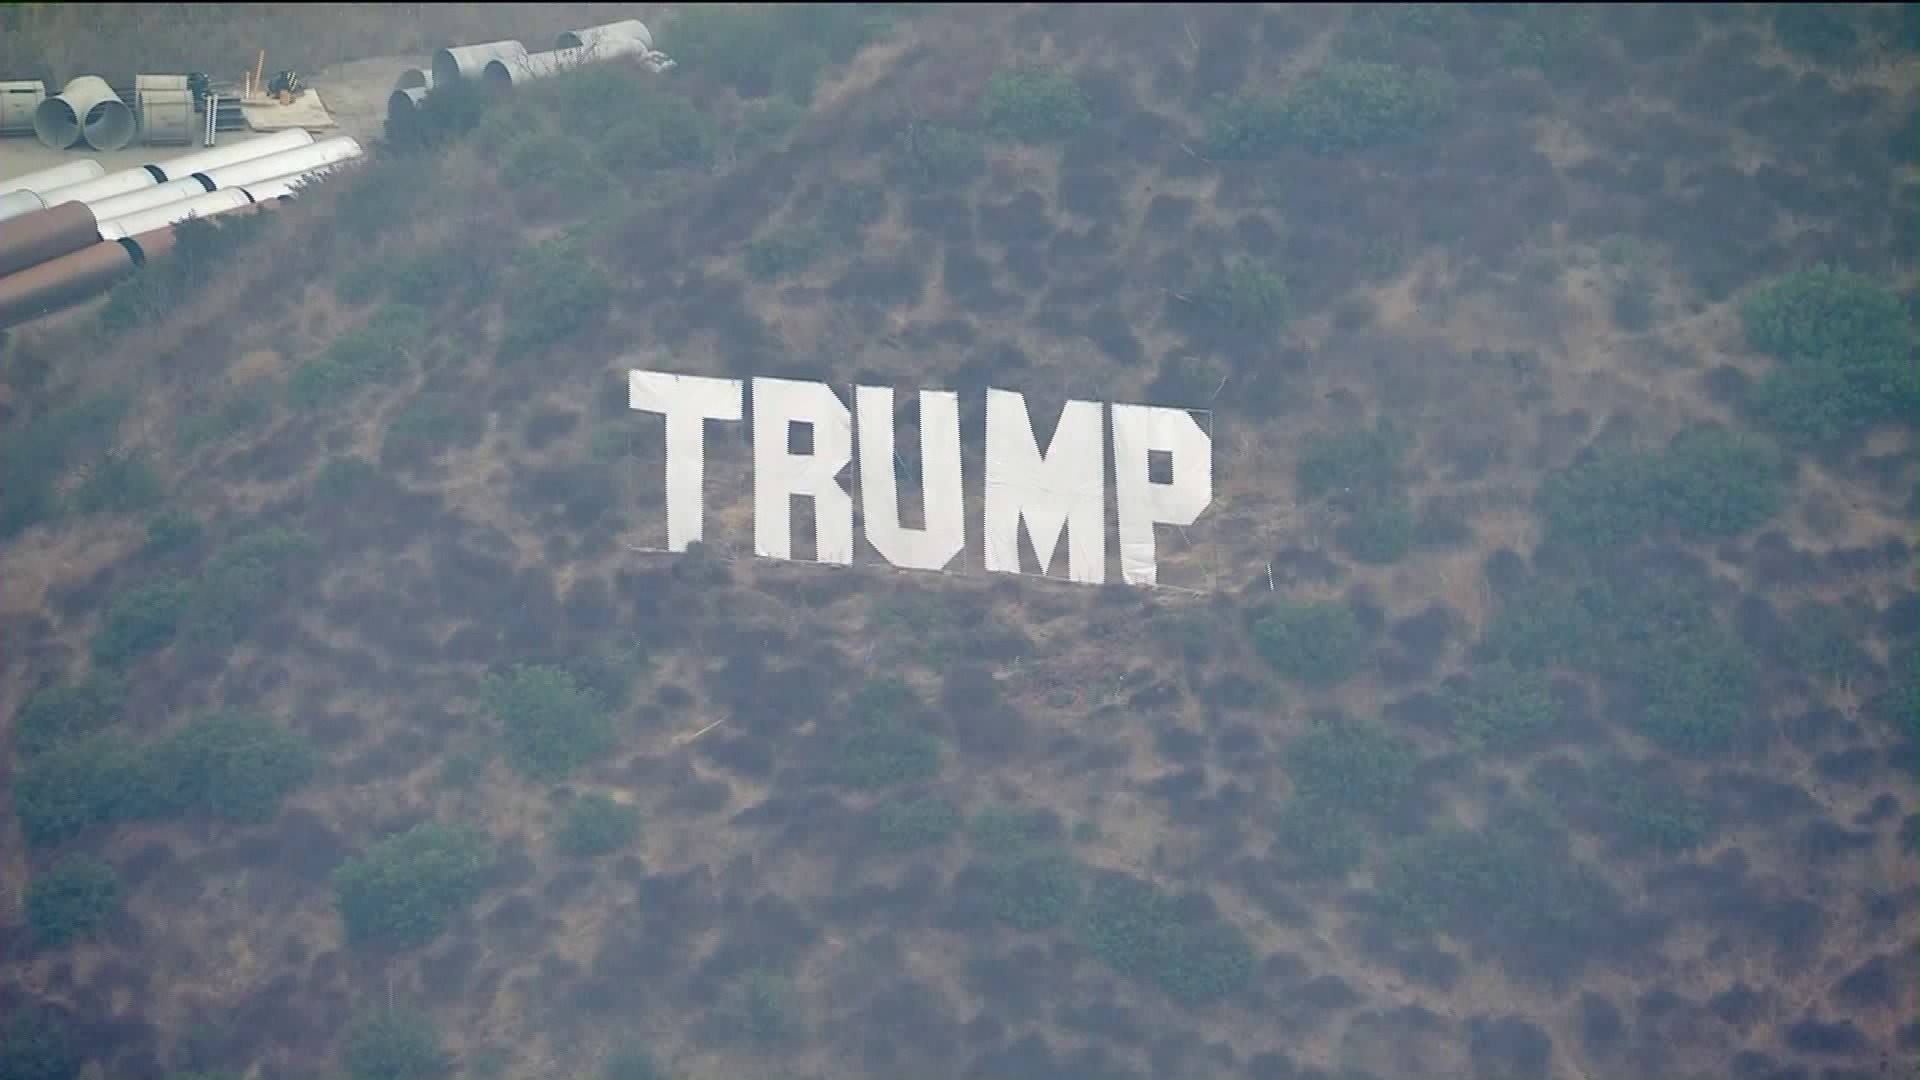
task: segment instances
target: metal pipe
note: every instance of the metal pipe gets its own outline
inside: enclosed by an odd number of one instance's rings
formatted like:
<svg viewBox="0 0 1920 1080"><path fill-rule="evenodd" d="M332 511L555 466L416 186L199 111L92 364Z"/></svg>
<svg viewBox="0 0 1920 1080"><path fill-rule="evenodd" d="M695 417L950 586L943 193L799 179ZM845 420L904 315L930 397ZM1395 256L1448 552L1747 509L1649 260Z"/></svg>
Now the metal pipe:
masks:
<svg viewBox="0 0 1920 1080"><path fill-rule="evenodd" d="M136 267L137 250L116 242L102 241L0 278L0 325L12 326L98 294L129 275Z"/></svg>
<svg viewBox="0 0 1920 1080"><path fill-rule="evenodd" d="M44 209L45 203L41 196L33 191L23 189L0 194L0 221L6 220Z"/></svg>
<svg viewBox="0 0 1920 1080"><path fill-rule="evenodd" d="M432 72L418 68L409 68L402 72L396 81L393 89L397 91L401 90L414 89L430 90L434 84Z"/></svg>
<svg viewBox="0 0 1920 1080"><path fill-rule="evenodd" d="M270 180L294 177L311 178L364 154L361 144L350 136L338 136L303 147L195 174L208 185L207 190L241 187Z"/></svg>
<svg viewBox="0 0 1920 1080"><path fill-rule="evenodd" d="M97 236L103 240L115 240L174 225L191 218L209 217L251 205L253 201L244 189L231 188L213 191L198 197L172 203L123 217L97 226Z"/></svg>
<svg viewBox="0 0 1920 1080"><path fill-rule="evenodd" d="M122 149L132 140L136 126L132 112L103 78L85 74L70 81L60 94L42 101L33 112L33 125L36 135L44 145L57 149L68 149L83 137L89 146L102 152Z"/></svg>
<svg viewBox="0 0 1920 1080"><path fill-rule="evenodd" d="M432 55L431 71L434 86L446 86L464 79L475 80L481 78L488 63L495 60L521 60L528 55L525 46L518 41L503 40L475 45L442 48Z"/></svg>
<svg viewBox="0 0 1920 1080"><path fill-rule="evenodd" d="M104 166L91 158L66 163L24 174L9 180L0 181L0 194L21 190L31 190L44 195L61 187L74 185L105 176Z"/></svg>
<svg viewBox="0 0 1920 1080"><path fill-rule="evenodd" d="M204 194L215 188L204 180L204 173L190 176L89 203L98 221L103 223L132 214Z"/></svg>
<svg viewBox="0 0 1920 1080"><path fill-rule="evenodd" d="M53 207L69 202L88 203L114 197L156 185L165 179L154 166L140 166L108 174L96 179L40 193L49 207Z"/></svg>
<svg viewBox="0 0 1920 1080"><path fill-rule="evenodd" d="M97 219L84 203L64 203L0 223L0 275L8 275L87 247L99 239Z"/></svg>
<svg viewBox="0 0 1920 1080"><path fill-rule="evenodd" d="M557 51L584 47L598 51L602 43L610 43L618 47L620 42L638 42L638 50L627 48L622 52L638 51L643 52L652 50L653 40L650 32L644 23L636 19L630 19L578 29L563 31L557 36L554 47Z"/></svg>
<svg viewBox="0 0 1920 1080"><path fill-rule="evenodd" d="M143 264L172 253L175 247L176 235L172 227L168 226L163 228L149 231L118 241L124 245L131 244L141 253L138 261Z"/></svg>
<svg viewBox="0 0 1920 1080"><path fill-rule="evenodd" d="M192 142L196 133L194 101L188 75L138 75L135 80L135 106L138 117L141 141L147 145L186 145Z"/></svg>
<svg viewBox="0 0 1920 1080"><path fill-rule="evenodd" d="M171 180L310 145L314 142L313 136L303 129L296 128L187 154L147 166L158 171L160 180Z"/></svg>
<svg viewBox="0 0 1920 1080"><path fill-rule="evenodd" d="M487 62L483 72L483 83L490 90L505 90L530 80L548 77L573 68L589 60L589 52L585 47L525 55L517 59L497 59Z"/></svg>

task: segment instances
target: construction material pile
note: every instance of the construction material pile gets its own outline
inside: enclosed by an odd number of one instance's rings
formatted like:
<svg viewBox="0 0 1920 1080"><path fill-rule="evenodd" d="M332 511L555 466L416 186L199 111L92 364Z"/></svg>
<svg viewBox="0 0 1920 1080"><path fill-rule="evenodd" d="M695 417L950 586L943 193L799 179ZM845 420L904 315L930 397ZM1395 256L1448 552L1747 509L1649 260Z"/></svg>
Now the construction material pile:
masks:
<svg viewBox="0 0 1920 1080"><path fill-rule="evenodd" d="M551 76L588 63L628 56L656 72L671 70L675 61L652 48L652 35L643 22L631 19L559 33L551 50L531 54L520 41L508 40L442 48L433 54L429 69L411 68L401 75L389 97L389 127L404 125L434 87L463 82L477 83L493 91L504 91L525 82Z"/></svg>

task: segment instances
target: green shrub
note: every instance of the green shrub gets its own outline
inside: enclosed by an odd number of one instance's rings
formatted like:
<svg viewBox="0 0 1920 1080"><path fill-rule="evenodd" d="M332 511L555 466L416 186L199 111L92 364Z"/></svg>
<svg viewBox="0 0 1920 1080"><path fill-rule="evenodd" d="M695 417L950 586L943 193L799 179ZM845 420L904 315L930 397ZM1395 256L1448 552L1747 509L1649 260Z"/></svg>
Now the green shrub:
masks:
<svg viewBox="0 0 1920 1080"><path fill-rule="evenodd" d="M1661 452L1612 449L1549 475L1539 489L1535 502L1552 534L1595 548L1617 547L1663 531L1703 538L1736 535L1756 527L1778 512L1784 501L1784 460L1770 447L1714 428L1681 433Z"/></svg>
<svg viewBox="0 0 1920 1080"><path fill-rule="evenodd" d="M1390 58L1403 43L1423 38L1445 40L1456 36L1470 24L1472 15L1465 5L1433 3L1362 4L1351 16L1337 39L1336 50L1339 54L1356 58Z"/></svg>
<svg viewBox="0 0 1920 1080"><path fill-rule="evenodd" d="M419 1080L441 1074L449 1066L449 1059L440 1046L439 1036L430 1018L421 1013L403 1009L388 1010L364 1015L351 1022L345 1034L343 1062L352 1080Z"/></svg>
<svg viewBox="0 0 1920 1080"><path fill-rule="evenodd" d="M1296 485L1301 496L1310 499L1336 493L1350 493L1368 499L1398 494L1401 484L1399 465L1405 444L1394 432L1382 426L1371 430L1355 429L1316 435L1303 450L1296 464Z"/></svg>
<svg viewBox="0 0 1920 1080"><path fill-rule="evenodd" d="M767 972L756 972L744 976L731 986L723 1001L719 1018L724 1032L731 1038L761 1046L770 1046L794 1042L803 1032L792 1004L792 990L785 979Z"/></svg>
<svg viewBox="0 0 1920 1080"><path fill-rule="evenodd" d="M761 97L777 90L801 102L809 100L820 75L830 63L844 63L885 30L889 20L877 4L813 3L745 7L702 3L683 8L665 30L660 45L683 68L725 81L744 97Z"/></svg>
<svg viewBox="0 0 1920 1080"><path fill-rule="evenodd" d="M138 818L148 810L151 797L149 766L140 748L112 735L102 734L53 748L29 762L12 780L13 805L27 843L34 847L53 847L93 826Z"/></svg>
<svg viewBox="0 0 1920 1080"><path fill-rule="evenodd" d="M88 468L72 499L73 508L82 514L139 511L156 503L165 495L160 480L145 459L137 453L116 451L108 454Z"/></svg>
<svg viewBox="0 0 1920 1080"><path fill-rule="evenodd" d="M773 278L804 268L824 254L826 237L816 226L798 225L777 229L751 243L747 248L746 267L750 276L762 280Z"/></svg>
<svg viewBox="0 0 1920 1080"><path fill-rule="evenodd" d="M67 857L32 879L26 901L28 923L36 938L44 943L57 947L76 937L87 935L114 914L120 907L119 883L111 866L89 856L80 855Z"/></svg>
<svg viewBox="0 0 1920 1080"><path fill-rule="evenodd" d="M297 367L288 381L289 400L298 408L313 408L339 400L364 385L396 381L404 375L415 351L425 341L426 313L409 305L393 304L380 308L366 324L337 337L321 356Z"/></svg>
<svg viewBox="0 0 1920 1080"><path fill-rule="evenodd" d="M1277 605L1255 620L1252 628L1256 651L1282 676L1314 687L1328 687L1344 681L1358 671L1367 657L1368 637L1347 607L1331 601Z"/></svg>
<svg viewBox="0 0 1920 1080"><path fill-rule="evenodd" d="M991 858L985 863L993 911L1000 922L1017 930L1034 931L1058 925L1072 909L1079 897L1078 869L1069 854L1043 847L1016 849Z"/></svg>
<svg viewBox="0 0 1920 1080"><path fill-rule="evenodd" d="M212 411L195 415L183 421L175 438L175 445L180 452L187 453L203 445L227 441L261 428L271 419L272 405L265 395L257 390L247 390L237 394Z"/></svg>
<svg viewBox="0 0 1920 1080"><path fill-rule="evenodd" d="M1863 275L1823 265L1785 276L1754 291L1741 303L1740 314L1749 346L1777 357L1780 363L1754 386L1748 403L1759 419L1796 444L1809 446L1845 442L1880 422L1911 418L1915 399L1920 397L1920 365L1915 362L1912 328L1899 300L1882 283Z"/></svg>
<svg viewBox="0 0 1920 1080"><path fill-rule="evenodd" d="M318 549L307 536L275 526L244 534L221 546L209 557L194 588L184 624L188 638L205 646L225 647L242 640L255 622L284 601L300 578L294 571L308 568Z"/></svg>
<svg viewBox="0 0 1920 1080"><path fill-rule="evenodd" d="M203 525L191 512L178 508L172 508L158 513L147 521L143 552L152 558L197 548L204 533Z"/></svg>
<svg viewBox="0 0 1920 1080"><path fill-rule="evenodd" d="M391 302L427 310L435 309L455 299L477 306L485 300L491 284L491 261L469 257L454 244L441 244L385 263L369 264L377 273L377 285L385 291Z"/></svg>
<svg viewBox="0 0 1920 1080"><path fill-rule="evenodd" d="M14 747L23 755L35 755L95 733L118 720L127 700L127 687L123 680L110 672L93 671L75 683L44 687L34 693L15 715L13 723Z"/></svg>
<svg viewBox="0 0 1920 1080"><path fill-rule="evenodd" d="M1326 806L1361 813L1390 810L1411 791L1417 755L1410 741L1373 723L1336 719L1319 721L1289 745L1284 755L1285 768L1298 796Z"/></svg>
<svg viewBox="0 0 1920 1080"><path fill-rule="evenodd" d="M576 244L552 240L523 254L516 262L503 305L506 327L501 347L502 356L515 361L576 336L599 325L612 305L613 289L602 270L588 260Z"/></svg>
<svg viewBox="0 0 1920 1080"><path fill-rule="evenodd" d="M170 255L121 280L109 293L99 315L99 329L106 335L116 335L138 325L159 322L199 296L208 277L229 262L233 254L252 244L265 231L275 227L272 214L253 214L195 218L174 226L174 246Z"/></svg>
<svg viewBox="0 0 1920 1080"><path fill-rule="evenodd" d="M883 219L888 211L887 191L878 185L859 181L835 184L825 195L825 203L819 215L820 225L826 233L843 243L856 244L865 228Z"/></svg>
<svg viewBox="0 0 1920 1080"><path fill-rule="evenodd" d="M914 122L906 126L895 140L895 167L911 185L924 189L964 186L985 171L985 155L980 137L974 133L928 123Z"/></svg>
<svg viewBox="0 0 1920 1080"><path fill-rule="evenodd" d="M412 398L395 413L383 436L380 453L382 464L390 468L397 468L427 460L447 450L476 442L484 435L486 420L471 404L449 394L423 393Z"/></svg>
<svg viewBox="0 0 1920 1080"><path fill-rule="evenodd" d="M948 838L959 824L960 814L951 802L936 797L919 796L892 799L877 807L874 814L874 835L879 846L892 852L903 853L939 844Z"/></svg>
<svg viewBox="0 0 1920 1080"><path fill-rule="evenodd" d="M1437 126L1455 111L1456 87L1451 77L1438 70L1407 70L1389 64L1335 59L1308 74L1284 98L1239 97L1222 104L1208 123L1206 141L1210 156L1232 160L1269 158L1285 148L1300 147L1324 153L1356 150L1415 139Z"/></svg>
<svg viewBox="0 0 1920 1080"><path fill-rule="evenodd" d="M1027 848L1049 838L1049 820L1045 812L1018 805L992 805L977 811L968 823L969 841L976 849L991 854Z"/></svg>
<svg viewBox="0 0 1920 1080"><path fill-rule="evenodd" d="M1590 41L1594 21L1584 6L1577 4L1530 4L1502 5L1500 13L1503 17L1498 30L1499 46L1509 63L1541 67L1551 76Z"/></svg>
<svg viewBox="0 0 1920 1080"><path fill-rule="evenodd" d="M554 836L555 847L564 854L575 856L595 856L607 854L629 845L639 831L639 809L597 793L590 793L575 799L568 807Z"/></svg>
<svg viewBox="0 0 1920 1080"><path fill-rule="evenodd" d="M614 180L595 159L593 149L582 140L553 127L541 127L521 135L505 147L497 174L500 182L524 211L547 213L563 210L573 212L601 201L614 187ZM626 146L624 136L618 146Z"/></svg>
<svg viewBox="0 0 1920 1080"><path fill-rule="evenodd" d="M1272 854L1281 864L1294 871L1315 877L1339 879L1358 866L1366 854L1366 832L1357 825L1354 812L1321 800L1296 794L1283 803L1274 821Z"/></svg>
<svg viewBox="0 0 1920 1080"><path fill-rule="evenodd" d="M996 136L1028 141L1038 141L1062 138L1075 134L1091 124L1093 117L1087 97L1067 72L1041 66L1024 64L1003 68L991 77L981 103L981 125L984 130Z"/></svg>
<svg viewBox="0 0 1920 1080"><path fill-rule="evenodd" d="M645 94L622 109L619 120L599 139L601 159L607 167L617 172L626 173L704 163L711 158L717 142L711 121L690 100L677 94L655 93Z"/></svg>
<svg viewBox="0 0 1920 1080"><path fill-rule="evenodd" d="M1106 873L1096 882L1078 919L1077 937L1089 952L1121 974L1151 982L1174 998L1195 1005L1239 990L1251 980L1252 949L1234 927L1214 921L1188 922L1178 919L1174 899L1149 882L1120 873Z"/></svg>
<svg viewBox="0 0 1920 1080"><path fill-rule="evenodd" d="M382 479L377 469L365 459L350 456L330 459L317 473L312 487L315 497L326 500L348 500L356 493L378 484Z"/></svg>
<svg viewBox="0 0 1920 1080"><path fill-rule="evenodd" d="M6 461L6 483L0 486L0 535L12 537L41 522L57 519L63 508L59 490L75 458L90 449L105 449L110 443L127 408L127 398L118 394L88 398L50 411L25 426L12 425L0 438L0 460Z"/></svg>
<svg viewBox="0 0 1920 1080"><path fill-rule="evenodd" d="M1540 670L1515 670L1510 664L1496 663L1478 671L1465 688L1450 693L1459 738L1470 747L1501 750L1527 747L1556 727L1559 716L1550 673Z"/></svg>
<svg viewBox="0 0 1920 1080"><path fill-rule="evenodd" d="M96 662L112 666L119 665L167 646L174 638L186 615L194 591L188 584L170 576L164 576L120 595L112 601L90 643L91 652Z"/></svg>
<svg viewBox="0 0 1920 1080"><path fill-rule="evenodd" d="M0 1065L0 1078L7 1080L74 1080L85 1066L87 1058L69 1023L58 1013L41 1006L11 1007L5 1016L0 1018L0 1046L5 1046L6 1058Z"/></svg>
<svg viewBox="0 0 1920 1080"><path fill-rule="evenodd" d="M1783 47L1810 60L1822 63L1836 63L1851 59L1859 43L1859 34L1852 22L1855 12L1851 6L1841 4L1784 3L1777 5L1772 21L1774 36Z"/></svg>
<svg viewBox="0 0 1920 1080"><path fill-rule="evenodd" d="M1214 269L1194 290L1194 298L1225 328L1241 333L1259 334L1272 332L1285 323L1292 312L1285 279L1263 263L1254 260L1230 259Z"/></svg>
<svg viewBox="0 0 1920 1080"><path fill-rule="evenodd" d="M635 1045L618 1047L609 1052L603 1063L597 1080L672 1080L671 1075L646 1048Z"/></svg>
<svg viewBox="0 0 1920 1080"><path fill-rule="evenodd" d="M1650 779L1642 766L1625 758L1613 758L1590 767L1576 766L1568 772L1554 771L1550 786L1543 778L1532 785L1540 794L1586 826L1592 827L1628 851L1654 851L1667 854L1682 854L1703 845L1714 833L1714 822L1709 809L1666 778Z"/></svg>
<svg viewBox="0 0 1920 1080"><path fill-rule="evenodd" d="M1405 557L1414 547L1418 523L1409 500L1398 497L1386 497L1368 500L1350 518L1336 529L1335 536L1343 550L1360 562L1376 565L1395 563Z"/></svg>
<svg viewBox="0 0 1920 1080"><path fill-rule="evenodd" d="M616 743L613 724L599 695L580 686L571 673L549 665L517 665L504 675L488 675L482 695L487 708L504 729L505 745L514 764L531 777L554 781L610 752Z"/></svg>
<svg viewBox="0 0 1920 1080"><path fill-rule="evenodd" d="M479 896L483 875L492 862L488 838L475 828L426 822L380 841L336 869L333 876L337 907L351 943L383 939L405 946L423 944L440 934L449 919Z"/></svg>
<svg viewBox="0 0 1920 1080"><path fill-rule="evenodd" d="M725 136L728 153L735 160L744 159L779 145L798 127L807 114L806 108L784 99L769 99L744 107L733 128Z"/></svg>
<svg viewBox="0 0 1920 1080"><path fill-rule="evenodd" d="M941 762L940 745L930 733L909 726L901 721L888 719L860 722L840 737L832 769L834 778L840 783L854 788L874 789L930 778L938 772Z"/></svg>

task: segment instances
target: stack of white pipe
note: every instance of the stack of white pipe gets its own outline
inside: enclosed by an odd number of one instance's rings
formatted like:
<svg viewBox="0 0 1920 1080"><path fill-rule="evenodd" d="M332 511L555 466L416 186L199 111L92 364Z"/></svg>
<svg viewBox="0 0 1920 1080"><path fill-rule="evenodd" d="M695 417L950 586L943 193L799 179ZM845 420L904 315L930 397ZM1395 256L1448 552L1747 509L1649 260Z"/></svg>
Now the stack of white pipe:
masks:
<svg viewBox="0 0 1920 1080"><path fill-rule="evenodd" d="M104 175L104 167L94 160L81 160L28 173L10 180L0 181L0 222L48 207L45 195L61 188L93 180Z"/></svg>
<svg viewBox="0 0 1920 1080"><path fill-rule="evenodd" d="M90 204L98 220L104 223L209 192L286 178L310 181L344 162L360 157L364 151L356 139L342 136L304 146L182 176L178 179Z"/></svg>

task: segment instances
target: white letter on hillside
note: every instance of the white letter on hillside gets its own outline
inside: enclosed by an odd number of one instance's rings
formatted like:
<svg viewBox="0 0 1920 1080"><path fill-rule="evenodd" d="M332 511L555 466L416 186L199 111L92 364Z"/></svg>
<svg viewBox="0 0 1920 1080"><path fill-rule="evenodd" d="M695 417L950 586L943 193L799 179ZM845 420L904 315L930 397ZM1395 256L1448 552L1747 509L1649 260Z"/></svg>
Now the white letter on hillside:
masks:
<svg viewBox="0 0 1920 1080"><path fill-rule="evenodd" d="M1184 409L1114 404L1112 410L1119 542L1123 581L1133 585L1154 585L1157 578L1154 524L1190 526L1212 501L1211 439ZM1169 483L1152 483L1149 464L1151 450L1170 452L1173 466Z"/></svg>
<svg viewBox="0 0 1920 1080"><path fill-rule="evenodd" d="M768 378L753 378L754 523L756 555L791 560L791 498L799 494L813 497L818 563L852 564L852 499L834 478L850 461L852 446L851 416L825 383ZM789 421L811 425L813 453L801 456L788 452Z"/></svg>
<svg viewBox="0 0 1920 1080"><path fill-rule="evenodd" d="M630 409L664 414L665 418L665 490L668 513L668 550L679 553L703 538L704 421L742 419L742 384L740 380L672 374L633 369L630 374Z"/></svg>
<svg viewBox="0 0 1920 1080"><path fill-rule="evenodd" d="M856 407L859 437L861 499L866 534L873 547L894 567L941 571L965 545L958 397L952 392L920 391L919 399L921 475L925 521L924 529L905 529L900 523L895 458L893 391L889 387L856 387Z"/></svg>
<svg viewBox="0 0 1920 1080"><path fill-rule="evenodd" d="M1020 573L1018 537L1023 520L1044 576L1063 527L1068 533L1068 577L1076 583L1102 584L1105 570L1104 483L1101 404L1094 401L1066 402L1047 453L1040 452L1022 393L988 389L986 407L986 459L984 545L985 567L990 572Z"/></svg>

